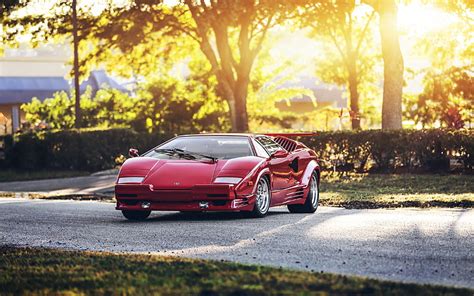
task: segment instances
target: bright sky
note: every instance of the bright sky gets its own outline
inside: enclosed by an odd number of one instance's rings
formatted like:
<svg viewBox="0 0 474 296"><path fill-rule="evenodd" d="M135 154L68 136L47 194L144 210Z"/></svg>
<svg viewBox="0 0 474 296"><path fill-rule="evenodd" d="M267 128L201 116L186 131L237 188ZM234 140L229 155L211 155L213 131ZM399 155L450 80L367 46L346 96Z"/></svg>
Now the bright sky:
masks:
<svg viewBox="0 0 474 296"><path fill-rule="evenodd" d="M415 56L413 48L415 42L418 37L430 32L435 32L447 27L459 21L458 17L433 6L417 3L413 3L409 5L401 5L399 8L399 15L398 20L400 35L400 40L406 68L418 70L428 66L429 60L419 56ZM280 58L291 58L295 63L309 65L308 61L313 60L318 54L318 42L307 37L301 32L288 32L274 47L270 52L277 60ZM406 90L415 93L421 92L423 86L421 76L407 82ZM379 31L377 28L374 32L374 40L379 40ZM314 68L307 66L306 71L311 72ZM362 13L367 13L367 8L363 8ZM378 25L377 21L373 24Z"/></svg>

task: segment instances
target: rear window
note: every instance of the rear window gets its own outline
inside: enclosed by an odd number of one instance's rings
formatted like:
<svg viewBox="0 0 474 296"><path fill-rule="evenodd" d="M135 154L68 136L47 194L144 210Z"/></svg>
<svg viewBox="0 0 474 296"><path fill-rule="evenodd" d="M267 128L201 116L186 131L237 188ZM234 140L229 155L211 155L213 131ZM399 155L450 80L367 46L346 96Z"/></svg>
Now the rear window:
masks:
<svg viewBox="0 0 474 296"><path fill-rule="evenodd" d="M275 151L280 150L284 150L282 147L270 138L266 136L258 136L260 137L256 137L257 142L261 144L270 155L274 153Z"/></svg>

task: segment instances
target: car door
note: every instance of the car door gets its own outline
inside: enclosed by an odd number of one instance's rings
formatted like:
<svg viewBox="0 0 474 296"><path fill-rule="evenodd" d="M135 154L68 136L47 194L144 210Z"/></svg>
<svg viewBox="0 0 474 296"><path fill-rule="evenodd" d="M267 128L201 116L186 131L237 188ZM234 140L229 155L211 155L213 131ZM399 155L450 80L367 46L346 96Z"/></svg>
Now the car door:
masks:
<svg viewBox="0 0 474 296"><path fill-rule="evenodd" d="M292 152L290 157L289 158L292 177L291 181L293 185L297 185L301 184L302 177L305 169L308 164L309 160L305 151L301 149L299 149Z"/></svg>
<svg viewBox="0 0 474 296"><path fill-rule="evenodd" d="M270 138L265 136L261 136L256 138L257 142L262 145L267 152L270 157L269 164L269 168L272 174L272 190L275 191L283 190L287 188L292 186L292 177L289 159L288 154L283 157L271 157L277 151L286 151L279 145Z"/></svg>

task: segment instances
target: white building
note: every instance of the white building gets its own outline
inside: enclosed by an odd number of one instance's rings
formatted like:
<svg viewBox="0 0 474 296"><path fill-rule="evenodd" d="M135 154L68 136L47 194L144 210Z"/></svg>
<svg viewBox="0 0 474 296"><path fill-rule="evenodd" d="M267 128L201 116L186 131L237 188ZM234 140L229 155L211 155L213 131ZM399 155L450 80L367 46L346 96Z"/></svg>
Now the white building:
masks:
<svg viewBox="0 0 474 296"><path fill-rule="evenodd" d="M17 49L7 49L4 56L0 57L0 135L13 133L19 129L24 118L24 114L20 109L21 104L30 102L33 97L43 100L53 95L56 91L69 91L71 88L71 81L67 78L72 67L68 64L71 54L67 47L63 45L49 45L34 49L24 46ZM127 91L127 90L110 77L103 71L93 71L87 80L81 84L81 93L89 85L95 91L105 84L111 87Z"/></svg>

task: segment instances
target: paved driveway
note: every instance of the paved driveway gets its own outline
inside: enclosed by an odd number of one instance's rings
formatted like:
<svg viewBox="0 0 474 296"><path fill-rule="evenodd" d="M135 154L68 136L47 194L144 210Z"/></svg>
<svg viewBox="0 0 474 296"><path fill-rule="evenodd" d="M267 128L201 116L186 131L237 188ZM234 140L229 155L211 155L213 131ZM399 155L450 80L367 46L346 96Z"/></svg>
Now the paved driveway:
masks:
<svg viewBox="0 0 474 296"><path fill-rule="evenodd" d="M116 174L107 174L103 175L95 175L79 177L64 178L40 180L11 182L0 182L0 192L39 193L50 195L72 195L79 194L77 195L98 194L113 194L114 184L116 178Z"/></svg>
<svg viewBox="0 0 474 296"><path fill-rule="evenodd" d="M139 252L233 261L287 267L318 272L330 272L359 275L391 280L461 286L474 288L474 209L441 209L349 210L340 208L320 207L316 214L290 214L283 208L272 209L268 217L261 219L248 219L237 213L209 213L195 216L172 212L160 212L152 214L151 219L143 222L131 222L124 220L120 212L114 210L114 204L97 202L14 199L0 199L0 242L6 244L127 252Z"/></svg>

